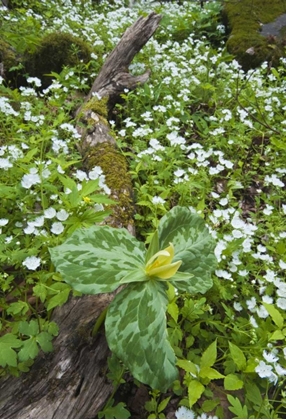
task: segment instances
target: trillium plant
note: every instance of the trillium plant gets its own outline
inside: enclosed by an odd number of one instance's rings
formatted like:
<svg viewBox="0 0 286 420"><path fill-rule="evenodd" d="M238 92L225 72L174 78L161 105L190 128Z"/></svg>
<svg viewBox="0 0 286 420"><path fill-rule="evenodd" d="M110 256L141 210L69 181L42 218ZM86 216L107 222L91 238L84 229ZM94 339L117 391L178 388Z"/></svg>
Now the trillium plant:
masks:
<svg viewBox="0 0 286 420"><path fill-rule="evenodd" d="M168 339L166 312L168 304L168 289L171 285L181 293L187 292L193 294L206 292L212 286L211 273L217 264L214 254L214 242L202 218L198 215L190 212L188 208L176 206L162 217L147 250L144 244L129 234L127 230L113 228L106 226L96 226L75 231L63 244L50 250L52 260L56 268L62 275L64 280L77 291L87 294L95 294L113 292L120 286L124 286L108 307L105 322L106 335L109 347L131 372L135 378L155 389L165 391L178 376L175 354Z"/></svg>

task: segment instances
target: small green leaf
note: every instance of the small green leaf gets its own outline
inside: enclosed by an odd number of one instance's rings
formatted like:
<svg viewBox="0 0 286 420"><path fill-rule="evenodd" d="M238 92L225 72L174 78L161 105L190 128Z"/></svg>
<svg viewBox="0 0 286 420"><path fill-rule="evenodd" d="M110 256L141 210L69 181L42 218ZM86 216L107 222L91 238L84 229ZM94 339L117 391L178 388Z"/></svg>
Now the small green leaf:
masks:
<svg viewBox="0 0 286 420"><path fill-rule="evenodd" d="M82 188L80 192L82 198L88 196L99 189L99 180L97 179L95 180L89 180L91 181L84 180L82 183Z"/></svg>
<svg viewBox="0 0 286 420"><path fill-rule="evenodd" d="M39 351L39 349L37 345L35 337L30 337L30 338L24 341L21 349L18 354L19 360L23 362L29 359L33 359L38 355Z"/></svg>
<svg viewBox="0 0 286 420"><path fill-rule="evenodd" d="M109 407L105 408L102 412L99 413L99 418L105 417L105 419L126 419L130 418L130 413L127 409L126 411L125 404L121 402L116 405L117 406Z"/></svg>
<svg viewBox="0 0 286 420"><path fill-rule="evenodd" d="M215 340L204 352L201 359L200 366L201 369L205 367L209 367L213 366L216 360L217 356L217 341Z"/></svg>
<svg viewBox="0 0 286 420"><path fill-rule="evenodd" d="M64 285L68 287L65 288L57 294L48 300L47 310L49 311L55 307L60 306L67 302L71 288L69 287L70 286Z"/></svg>
<svg viewBox="0 0 286 420"><path fill-rule="evenodd" d="M280 329L282 329L284 324L284 319L280 312L275 308L273 304L271 304L263 303L263 305L267 311L270 315L273 321L277 326Z"/></svg>
<svg viewBox="0 0 286 420"><path fill-rule="evenodd" d="M177 362L177 366L183 369L187 372L192 374L196 376L198 375L198 369L196 365L192 362L188 360L184 360L180 359Z"/></svg>
<svg viewBox="0 0 286 420"><path fill-rule="evenodd" d="M269 341L271 341L284 340L285 338L285 337L284 333L280 330L277 330L270 336Z"/></svg>
<svg viewBox="0 0 286 420"><path fill-rule="evenodd" d="M122 278L132 271L136 270L144 266L145 256L145 249L143 244L138 241L124 229L117 229L106 226L94 226L87 229L79 229L72 234L63 244L54 248L50 249L52 260L58 270L63 276L64 280L76 290L84 293L93 294L110 292L116 289L119 285Z"/></svg>
<svg viewBox="0 0 286 420"><path fill-rule="evenodd" d="M242 406L241 402L240 401L237 397L233 397L232 395L227 395L227 398L228 400L232 406L228 407L228 409L238 417L235 418L243 419L247 419L248 417L248 411L246 406Z"/></svg>
<svg viewBox="0 0 286 420"><path fill-rule="evenodd" d="M20 313L24 314L29 310L29 306L26 302L20 301L18 301L10 304L7 310L7 314L11 314L15 315Z"/></svg>
<svg viewBox="0 0 286 420"><path fill-rule="evenodd" d="M19 333L20 333L27 336L36 336L39 332L39 326L36 320L32 320L28 323L27 321L21 321L19 324Z"/></svg>
<svg viewBox="0 0 286 420"><path fill-rule="evenodd" d="M45 332L42 332L36 336L36 340L39 345L44 352L50 352L53 350L53 346L51 342L52 338L53 338L49 333Z"/></svg>
<svg viewBox="0 0 286 420"><path fill-rule="evenodd" d="M50 322L47 329L48 333L52 335L53 336L57 336L59 332L59 328L57 324L54 322Z"/></svg>
<svg viewBox="0 0 286 420"><path fill-rule="evenodd" d="M158 413L162 412L167 406L171 398L172 397L168 397L166 398L160 402L159 406L158 407Z"/></svg>
<svg viewBox="0 0 286 420"><path fill-rule="evenodd" d="M17 353L12 349L21 347L23 344L22 340L17 339L15 335L10 333L8 333L1 337L0 338L0 366L4 367L9 366L16 367L17 365Z"/></svg>
<svg viewBox="0 0 286 420"><path fill-rule="evenodd" d="M204 391L205 388L199 381L195 380L191 380L188 386L188 399L190 408L198 401Z"/></svg>
<svg viewBox="0 0 286 420"><path fill-rule="evenodd" d="M167 311L171 316L174 320L176 322L177 322L179 314L179 309L177 303L173 301L174 302L169 303L167 309Z"/></svg>
<svg viewBox="0 0 286 420"><path fill-rule="evenodd" d="M247 383L245 384L246 392L246 396L248 400L252 402L256 405L260 406L263 402L262 393L261 391L255 383L251 382L252 383Z"/></svg>
<svg viewBox="0 0 286 420"><path fill-rule="evenodd" d="M205 378L210 380L215 379L220 379L224 378L224 374L223 376L221 373L214 369L210 367L205 367L207 366L203 367L202 367L199 373L199 375L201 378Z"/></svg>
<svg viewBox="0 0 286 420"><path fill-rule="evenodd" d="M228 374L224 379L224 386L225 390L229 390L232 391L237 390L243 388L244 383L243 382L243 381L238 378L235 374Z"/></svg>
<svg viewBox="0 0 286 420"><path fill-rule="evenodd" d="M115 353L118 358L122 360L137 380L163 392L172 385L173 381L178 378L178 372L175 365L176 361L174 352L168 340L166 325L166 310L168 302L166 294L166 288L165 283L150 280L149 282L131 283L116 296L108 308L105 324L107 341L110 349Z"/></svg>
<svg viewBox="0 0 286 420"><path fill-rule="evenodd" d="M246 359L244 355L244 354L240 348L234 344L233 345L230 341L229 344L230 353L232 358L232 359L236 365L238 370L244 370L246 367Z"/></svg>
<svg viewBox="0 0 286 420"><path fill-rule="evenodd" d="M207 413L208 412L213 411L220 403L219 399L215 400L207 400L203 402L202 406L202 410Z"/></svg>
<svg viewBox="0 0 286 420"><path fill-rule="evenodd" d="M47 292L47 288L42 283L38 283L37 285L33 287L33 291L35 296L40 298L40 299L42 303L46 300Z"/></svg>

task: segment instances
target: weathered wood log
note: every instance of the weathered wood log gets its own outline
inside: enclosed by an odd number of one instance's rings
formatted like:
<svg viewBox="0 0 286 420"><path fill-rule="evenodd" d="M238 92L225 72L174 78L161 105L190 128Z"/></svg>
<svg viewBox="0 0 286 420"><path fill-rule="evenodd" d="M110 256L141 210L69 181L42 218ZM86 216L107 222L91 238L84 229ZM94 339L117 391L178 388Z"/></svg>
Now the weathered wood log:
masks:
<svg viewBox="0 0 286 420"><path fill-rule="evenodd" d="M104 405L113 390L105 375L109 350L103 333L92 338L91 332L96 319L112 300L112 293L92 296L84 296L70 299L63 307L56 308L52 318L59 326L59 335L54 341L54 351L49 354L42 354L38 357L28 373L22 374L19 378L5 377L0 380L0 417L5 418L95 418L98 412ZM135 77L129 75L127 69L135 55L142 48L158 27L161 16L152 13L147 17L138 19L124 34L118 45L108 58L83 105L78 111L78 130L82 136L81 149L85 166L91 168L96 165L101 166L106 177L106 183L110 187L113 197L117 202L113 209L113 213L107 223L116 227L125 227L134 235L132 195L132 186L127 174L126 162L116 148L116 140L110 135L108 123L104 115L94 107L93 93L97 92L103 99L105 96L109 110L119 94L126 88L133 89L140 83L144 83L148 79L150 71L141 76ZM114 177L121 181L114 186ZM114 166L118 169L114 176Z"/></svg>

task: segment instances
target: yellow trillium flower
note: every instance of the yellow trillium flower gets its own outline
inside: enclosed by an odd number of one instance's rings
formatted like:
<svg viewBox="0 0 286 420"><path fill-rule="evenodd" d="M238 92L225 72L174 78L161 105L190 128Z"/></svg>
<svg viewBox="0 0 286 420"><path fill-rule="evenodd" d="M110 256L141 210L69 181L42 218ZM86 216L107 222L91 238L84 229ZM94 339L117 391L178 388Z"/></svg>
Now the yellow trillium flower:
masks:
<svg viewBox="0 0 286 420"><path fill-rule="evenodd" d="M168 279L172 277L177 271L182 263L182 261L178 261L174 263L172 263L174 256L174 247L171 242L168 247L158 252L149 259L146 265L145 269L145 273L149 276L154 276L163 279Z"/></svg>

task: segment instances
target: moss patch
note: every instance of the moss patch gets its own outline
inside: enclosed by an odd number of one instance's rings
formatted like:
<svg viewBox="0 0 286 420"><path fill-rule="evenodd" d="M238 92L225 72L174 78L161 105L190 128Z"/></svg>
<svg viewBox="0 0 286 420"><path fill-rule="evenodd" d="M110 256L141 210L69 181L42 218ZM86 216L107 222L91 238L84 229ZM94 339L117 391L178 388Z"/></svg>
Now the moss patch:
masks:
<svg viewBox="0 0 286 420"><path fill-rule="evenodd" d="M271 61L273 65L277 65L280 57L285 55L283 43L283 39L268 39L260 35L261 25L271 22L281 15L286 12L286 2L282 0L239 0L241 1L226 2L224 8L224 16L231 32L227 44L228 51L236 56L237 59L246 71L256 67L264 61ZM250 54L245 51L252 49L253 54Z"/></svg>
<svg viewBox="0 0 286 420"><path fill-rule="evenodd" d="M106 183L112 192L112 198L118 203L111 206L112 213L112 217L114 221L113 225L116 227L127 227L134 224L133 218L134 214L133 201L131 195L132 189L132 185L130 177L128 173L126 161L123 155L110 143L101 143L97 145L89 148L85 155L84 160L88 170L92 169L95 165L101 167L106 178Z"/></svg>
<svg viewBox="0 0 286 420"><path fill-rule="evenodd" d="M65 65L72 67L78 65L82 60L85 64L90 60L91 48L87 43L76 37L67 33L55 32L44 36L35 52L26 56L25 61L25 67L27 71L31 76L35 76L41 79L43 87L47 87L51 83L51 78L43 75L53 72L60 73Z"/></svg>
<svg viewBox="0 0 286 420"><path fill-rule="evenodd" d="M102 116L107 123L108 112L107 105L108 101L108 97L105 97L101 99L99 99L96 97L92 97L91 99L86 102L83 106L79 115L79 117L83 114L84 114L88 111L92 111L99 115L101 118Z"/></svg>

